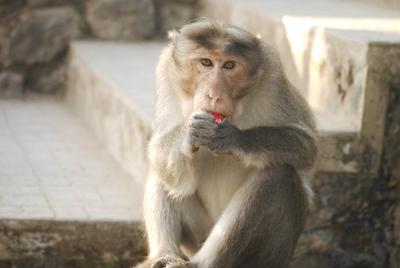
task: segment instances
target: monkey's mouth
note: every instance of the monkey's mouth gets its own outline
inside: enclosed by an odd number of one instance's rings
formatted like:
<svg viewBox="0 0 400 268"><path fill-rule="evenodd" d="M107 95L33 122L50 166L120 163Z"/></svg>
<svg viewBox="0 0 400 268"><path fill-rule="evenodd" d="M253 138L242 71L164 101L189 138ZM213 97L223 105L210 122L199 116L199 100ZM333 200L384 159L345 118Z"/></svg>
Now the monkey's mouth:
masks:
<svg viewBox="0 0 400 268"><path fill-rule="evenodd" d="M214 120L218 123L222 123L223 119L224 121L225 116L221 114L209 111L208 112L212 117L213 115Z"/></svg>

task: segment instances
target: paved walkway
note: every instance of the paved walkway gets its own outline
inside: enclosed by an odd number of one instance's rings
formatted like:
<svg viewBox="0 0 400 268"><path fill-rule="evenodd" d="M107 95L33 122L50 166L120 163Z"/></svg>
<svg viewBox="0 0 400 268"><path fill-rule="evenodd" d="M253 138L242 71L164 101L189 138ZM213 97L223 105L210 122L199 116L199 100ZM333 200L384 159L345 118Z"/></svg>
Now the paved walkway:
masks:
<svg viewBox="0 0 400 268"><path fill-rule="evenodd" d="M141 208L142 190L137 188L131 179L106 152L80 119L71 113L62 101L49 98L36 98L26 100L0 100L0 219L37 219L60 220L135 220L141 218Z"/></svg>

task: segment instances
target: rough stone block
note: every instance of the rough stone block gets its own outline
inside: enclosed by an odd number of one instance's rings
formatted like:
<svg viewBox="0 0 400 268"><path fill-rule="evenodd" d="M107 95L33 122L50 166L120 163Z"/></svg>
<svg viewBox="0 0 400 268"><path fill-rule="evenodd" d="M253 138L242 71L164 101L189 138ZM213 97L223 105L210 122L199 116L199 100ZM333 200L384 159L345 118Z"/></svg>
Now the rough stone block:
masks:
<svg viewBox="0 0 400 268"><path fill-rule="evenodd" d="M400 245L400 204L395 208L394 213L394 236L396 242L397 240L397 244Z"/></svg>
<svg viewBox="0 0 400 268"><path fill-rule="evenodd" d="M62 90L65 82L66 76L66 68L61 64L57 64L60 65L55 67L51 66L46 66L46 68L37 68L32 71L28 76L27 87L31 90L37 92L45 93L56 92Z"/></svg>
<svg viewBox="0 0 400 268"><path fill-rule="evenodd" d="M1 243L0 244L0 260L5 260L9 259L11 255L9 251L6 247L6 246Z"/></svg>
<svg viewBox="0 0 400 268"><path fill-rule="evenodd" d="M87 20L92 32L95 36L103 39L124 40L130 40L145 39L150 37L153 35L155 27L154 16L154 7L152 1L142 0L97 0L87 2L86 10Z"/></svg>
<svg viewBox="0 0 400 268"><path fill-rule="evenodd" d="M400 246L397 246L392 250L390 258L390 263L389 268L395 268L400 267Z"/></svg>
<svg viewBox="0 0 400 268"><path fill-rule="evenodd" d="M93 222L61 221L22 221L2 220L0 223L0 240L0 267L7 267L125 267L131 267L141 259L145 253L145 242L143 230L141 224L136 222ZM8 260L14 264L3 266L3 260Z"/></svg>
<svg viewBox="0 0 400 268"><path fill-rule="evenodd" d="M65 0L27 0L27 5L33 7L39 7L50 6L67 5L72 3L70 2L75 2L77 1Z"/></svg>
<svg viewBox="0 0 400 268"><path fill-rule="evenodd" d="M22 94L23 90L23 88L24 78L22 74L8 71L3 71L5 72L0 72L0 98L9 98L18 97Z"/></svg>
<svg viewBox="0 0 400 268"><path fill-rule="evenodd" d="M66 50L71 39L79 35L81 22L80 17L74 9L70 7L58 7L56 8L51 8L29 11L22 15L20 22L11 33L2 51L2 58L5 65L20 64L31 64L48 62L52 60L61 53Z"/></svg>
<svg viewBox="0 0 400 268"><path fill-rule="evenodd" d="M164 33L172 29L176 29L194 19L196 14L197 8L197 2L199 1L194 0L182 1L172 0L167 1L156 1L156 3L160 17L159 18L160 27L160 31Z"/></svg>

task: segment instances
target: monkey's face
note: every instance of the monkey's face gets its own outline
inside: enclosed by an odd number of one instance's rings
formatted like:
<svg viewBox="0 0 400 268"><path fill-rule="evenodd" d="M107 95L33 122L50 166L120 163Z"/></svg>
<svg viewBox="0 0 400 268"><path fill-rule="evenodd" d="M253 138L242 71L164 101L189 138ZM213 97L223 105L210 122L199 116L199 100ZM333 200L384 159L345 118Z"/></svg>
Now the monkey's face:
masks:
<svg viewBox="0 0 400 268"><path fill-rule="evenodd" d="M247 62L242 57L227 54L222 51L215 51L203 49L199 49L189 60L194 78L193 83L191 88L193 96L193 107L195 111L201 111L214 112L222 115L228 120L234 116L236 111L239 111L240 101L248 92L250 79L249 70Z"/></svg>
<svg viewBox="0 0 400 268"><path fill-rule="evenodd" d="M181 80L182 89L185 95L185 115L189 115L193 112L214 112L222 115L228 120L233 120L239 117L242 110L241 107L243 98L249 94L257 79L263 55L261 47L257 38L250 34L236 28L221 29L209 22L192 24L190 24L182 28L175 38L174 43L174 60L182 75Z"/></svg>

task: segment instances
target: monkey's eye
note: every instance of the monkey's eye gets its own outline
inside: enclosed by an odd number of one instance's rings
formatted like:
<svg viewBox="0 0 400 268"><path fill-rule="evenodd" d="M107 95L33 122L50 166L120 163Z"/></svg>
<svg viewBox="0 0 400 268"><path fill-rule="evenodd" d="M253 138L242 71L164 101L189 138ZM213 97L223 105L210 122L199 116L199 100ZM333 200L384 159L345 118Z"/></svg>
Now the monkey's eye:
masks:
<svg viewBox="0 0 400 268"><path fill-rule="evenodd" d="M228 61L223 64L225 65L222 65L222 68L228 69L232 69L235 68L235 62L231 61Z"/></svg>
<svg viewBox="0 0 400 268"><path fill-rule="evenodd" d="M203 66L210 67L213 65L211 60L206 58L202 58L200 61Z"/></svg>

